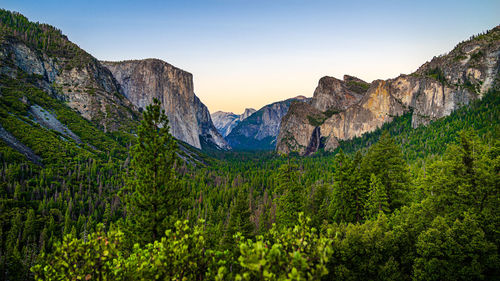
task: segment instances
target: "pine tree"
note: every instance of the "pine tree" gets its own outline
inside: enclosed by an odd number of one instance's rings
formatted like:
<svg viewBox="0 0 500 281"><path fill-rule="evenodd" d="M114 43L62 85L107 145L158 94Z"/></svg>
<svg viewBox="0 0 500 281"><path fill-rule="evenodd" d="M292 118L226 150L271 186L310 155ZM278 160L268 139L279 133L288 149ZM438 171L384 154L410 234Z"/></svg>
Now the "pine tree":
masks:
<svg viewBox="0 0 500 281"><path fill-rule="evenodd" d="M233 235L239 232L246 238L252 238L255 230L255 225L250 221L251 213L248 197L245 191L240 189L237 194L232 205L229 221L225 231L223 244L227 246L231 246L233 241Z"/></svg>
<svg viewBox="0 0 500 281"><path fill-rule="evenodd" d="M127 214L126 223L126 232L134 242L139 242L143 244L157 240L164 235L166 229L172 226L181 206L182 192L175 170L178 161L176 141L169 132L168 120L157 99L154 99L152 104L147 107L143 114L143 119L138 129L138 142L132 150L132 159L124 190Z"/></svg>
<svg viewBox="0 0 500 281"><path fill-rule="evenodd" d="M110 226L108 225L112 222L111 221L112 216L109 202L105 204L105 209L103 217L103 222L105 226Z"/></svg>
<svg viewBox="0 0 500 281"><path fill-rule="evenodd" d="M35 217L35 213L33 209L29 209L29 211L27 213L27 217L25 223L24 222L23 240L27 242L35 235L36 227ZM34 241L30 241L28 242L32 242Z"/></svg>
<svg viewBox="0 0 500 281"><path fill-rule="evenodd" d="M320 183L322 184L313 185L310 190L309 194L310 193L307 204L307 216L311 218L311 225L315 227L319 227L324 221L328 221L331 217L329 213L329 208L331 197L331 193L329 188L326 184Z"/></svg>
<svg viewBox="0 0 500 281"><path fill-rule="evenodd" d="M428 169L428 175L424 181L424 185L436 213L454 218L460 218L465 211L478 215L482 227L489 238L500 244L499 226L500 222L500 202L499 189L500 146L498 141L492 146L485 145L473 131L463 131L457 140L458 144L449 146L442 160L434 162Z"/></svg>
<svg viewBox="0 0 500 281"><path fill-rule="evenodd" d="M298 170L297 164L288 162L287 164L284 164L279 167L277 180L278 182L278 192L281 194L277 202L276 215L276 224L283 226L291 226L295 223L298 214L303 211L304 200L303 191L299 183Z"/></svg>
<svg viewBox="0 0 500 281"><path fill-rule="evenodd" d="M388 132L384 131L378 142L371 147L363 159L362 168L363 177L368 184L371 174L375 174L380 179L383 186L385 187L388 198L389 208L393 210L398 208L404 204L406 199L410 178L408 167L403 157L402 152L400 147L396 145Z"/></svg>
<svg viewBox="0 0 500 281"><path fill-rule="evenodd" d="M334 173L333 201L332 208L333 217L336 221L353 222L360 221L362 216L362 207L365 201L366 193L364 186L361 186L359 172L359 164L361 160L361 155L357 155L355 159L352 160L344 154L341 149L335 158Z"/></svg>
<svg viewBox="0 0 500 281"><path fill-rule="evenodd" d="M21 198L21 187L19 183L17 183L15 187L14 196L14 200L20 200Z"/></svg>
<svg viewBox="0 0 500 281"><path fill-rule="evenodd" d="M64 226L63 233L64 235L69 234L71 230L72 222L70 211L70 208L67 208L65 213Z"/></svg>
<svg viewBox="0 0 500 281"><path fill-rule="evenodd" d="M364 208L369 190L362 176L361 170L361 166L363 157L360 151L357 151L352 162L351 172L349 179L349 184L351 187L351 191L354 211L355 221L359 222L363 219L364 213Z"/></svg>
<svg viewBox="0 0 500 281"><path fill-rule="evenodd" d="M376 218L378 213L382 212L386 213L389 212L389 208L387 199L387 195L385 189L380 180L376 175L372 174L370 180L370 190L367 201L365 205L365 218L367 219Z"/></svg>

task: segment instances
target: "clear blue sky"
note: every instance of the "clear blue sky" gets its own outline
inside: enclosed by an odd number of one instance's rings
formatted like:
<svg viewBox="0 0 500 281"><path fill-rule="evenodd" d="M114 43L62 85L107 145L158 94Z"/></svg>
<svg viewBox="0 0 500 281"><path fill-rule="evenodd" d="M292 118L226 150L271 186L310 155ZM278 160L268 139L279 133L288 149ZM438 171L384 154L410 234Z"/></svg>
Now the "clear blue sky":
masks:
<svg viewBox="0 0 500 281"><path fill-rule="evenodd" d="M374 1L274 0L249 0L109 1L1 0L0 7L20 12L32 20L51 24L59 28L74 42L101 60L118 60L148 58L159 58L194 74L195 92L212 112L218 110L242 112L245 107L259 108L265 104L301 94L311 97L320 77L327 75L341 78L343 74L352 74L368 81L394 77L402 73L410 73L432 57L449 51L460 41L500 24L500 0L452 1L424 0L402 1Z"/></svg>

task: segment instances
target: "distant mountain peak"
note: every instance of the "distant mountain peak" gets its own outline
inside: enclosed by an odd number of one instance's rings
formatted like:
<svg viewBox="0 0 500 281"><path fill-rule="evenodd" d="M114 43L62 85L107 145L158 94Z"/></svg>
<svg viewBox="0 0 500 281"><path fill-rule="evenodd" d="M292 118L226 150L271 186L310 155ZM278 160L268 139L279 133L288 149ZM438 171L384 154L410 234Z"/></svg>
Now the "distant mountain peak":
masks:
<svg viewBox="0 0 500 281"><path fill-rule="evenodd" d="M239 120L242 121L247 118L255 112L256 112L256 110L252 108L246 108L244 112L239 116Z"/></svg>
<svg viewBox="0 0 500 281"><path fill-rule="evenodd" d="M294 102L307 102L309 99L303 96L298 96L296 97L287 99L269 104L254 112L249 116L238 124L232 130L226 137L226 139L233 149L240 150L269 150L274 149L279 131L279 129L282 118L287 112L290 106Z"/></svg>

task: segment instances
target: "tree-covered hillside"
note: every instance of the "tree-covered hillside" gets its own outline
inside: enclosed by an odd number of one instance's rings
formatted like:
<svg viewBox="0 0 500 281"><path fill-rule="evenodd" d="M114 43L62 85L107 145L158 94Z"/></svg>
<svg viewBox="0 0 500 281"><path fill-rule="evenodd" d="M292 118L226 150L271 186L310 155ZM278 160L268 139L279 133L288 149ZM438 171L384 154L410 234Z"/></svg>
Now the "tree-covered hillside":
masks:
<svg viewBox="0 0 500 281"><path fill-rule="evenodd" d="M492 90L476 101L453 112L448 116L438 120L426 126L421 126L417 128L412 128L411 123L411 113L406 114L395 118L393 122L384 124L381 128L371 133L364 134L363 136L347 141L342 141L338 149L351 153L364 148L376 142L384 130L388 131L402 148L406 160L410 162L431 156L443 154L448 144L454 142L458 132L466 128L474 129L480 136L487 140L495 140L500 138L500 99L499 91Z"/></svg>
<svg viewBox="0 0 500 281"><path fill-rule="evenodd" d="M356 154L325 154L312 157L278 156L273 153L226 153L202 166L176 165L176 181L182 188L182 203L172 215L183 222L175 224L172 220L163 226L165 237L139 243L136 237L148 237L127 226L128 214L119 191L127 188L132 167L127 159L118 158L90 160L56 168L48 164L43 167L28 163L22 156L17 155L18 164L4 164L2 174L5 180L2 196L2 264L4 277L10 279L37 278L48 280L100 274L116 280L145 279L173 279L182 275L192 279L208 279L231 280L235 278L273 280L278 278L335 279L369 279L399 280L412 279L429 280L431 274L439 280L453 272L453 279L486 279L498 274L496 202L498 198L497 143L494 136L499 133L494 122L478 127L478 132L458 134L458 123L468 128L481 119L464 117L491 113L491 120L498 120L498 110L489 111L498 101L499 93L491 93L482 100L449 117L406 135L403 131L392 139L387 133L381 141L350 143L362 149ZM421 161L425 164L410 168L405 162L413 147L401 145L402 138L413 144L414 136L430 134L440 130L453 136L453 143L437 142L449 147L443 159L442 149L419 152L417 157L407 159ZM17 153L4 144L5 155ZM438 238L445 248L432 248ZM304 214L298 227L296 218L300 212ZM461 196L453 195L456 188L462 188ZM437 253L442 266L435 267ZM80 265L72 270L70 261ZM73 253L71 257L60 256L69 252ZM98 261L103 261L99 267L92 266ZM449 189L441 190L444 182ZM342 145L348 153L347 142ZM457 263L462 270L453 269Z"/></svg>
<svg viewBox="0 0 500 281"><path fill-rule="evenodd" d="M147 107L139 122L132 120L120 130L109 132L97 123L86 119L55 92L41 86L39 77L17 68L15 76L3 72L10 60L3 60L0 66L0 280L497 280L500 276L500 166L499 117L500 91L492 90L482 98L429 125L412 129L409 115L402 116L372 133L345 142L333 153L320 152L308 157L278 155L273 152L203 152L175 140L168 132L169 123L158 101ZM29 22L20 15L0 11L2 37L8 34L54 56L73 56L73 48L55 28Z"/></svg>

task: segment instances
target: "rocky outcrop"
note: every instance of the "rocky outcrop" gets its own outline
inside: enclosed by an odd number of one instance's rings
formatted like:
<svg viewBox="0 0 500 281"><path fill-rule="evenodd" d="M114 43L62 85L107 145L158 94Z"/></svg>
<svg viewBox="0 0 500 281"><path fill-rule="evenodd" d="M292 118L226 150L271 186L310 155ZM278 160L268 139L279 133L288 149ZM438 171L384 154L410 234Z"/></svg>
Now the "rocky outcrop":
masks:
<svg viewBox="0 0 500 281"><path fill-rule="evenodd" d="M82 142L80 138L65 125L60 122L54 115L47 110L36 104L29 107L29 114L33 121L41 125L42 127L53 130L58 132L64 136L72 139L77 143L81 144Z"/></svg>
<svg viewBox="0 0 500 281"><path fill-rule="evenodd" d="M339 111L344 110L356 103L361 99L369 86L369 84L355 77L345 75L344 81L332 77L326 76L320 79L317 87L313 95L311 103L313 107L323 112L328 110Z"/></svg>
<svg viewBox="0 0 500 281"><path fill-rule="evenodd" d="M109 69L121 87L120 92L140 110L144 109L156 98L161 101L164 110L170 121L171 132L173 136L197 148L202 148L200 137L204 139L207 143L212 143L223 149L230 149L226 142L213 125L208 109L198 98L194 92L193 79L192 74L175 67L163 61L156 59L146 59L144 60L136 60L117 62L101 62L108 69Z"/></svg>
<svg viewBox="0 0 500 281"><path fill-rule="evenodd" d="M282 119L281 125L279 130L279 134L277 138L277 144L276 149L282 153L288 153L292 151L296 151L305 152L315 129L317 126L311 124L311 118L325 119L323 113L308 103L302 102L293 102L290 107L288 112Z"/></svg>
<svg viewBox="0 0 500 281"><path fill-rule="evenodd" d="M222 136L225 137L231 132L234 127L255 112L256 110L252 108L247 108L242 114L238 115L231 112L218 111L210 115L214 124L214 125Z"/></svg>
<svg viewBox="0 0 500 281"><path fill-rule="evenodd" d="M282 119L288 111L290 106L293 101L308 101L308 99L302 96L299 96L294 98L267 105L257 111L239 123L226 138L226 139L232 148L242 150L267 150L274 149L276 145L276 139L278 135L281 122Z"/></svg>
<svg viewBox="0 0 500 281"><path fill-rule="evenodd" d="M500 25L486 34L479 35L457 45L449 54L434 58L420 67L415 73L387 80L377 80L369 84L351 76L344 76L344 81L325 76L321 79L310 104L296 104L283 119L277 142L277 151L281 153L296 151L302 154L309 154L321 147L330 151L336 148L339 140L348 140L381 127L384 123L392 121L394 117L408 112L412 112L412 127L419 127L446 115L480 97L491 88L500 86ZM318 146L318 134L321 141Z"/></svg>
<svg viewBox="0 0 500 281"><path fill-rule="evenodd" d="M112 131L124 128L139 116L132 104L119 93L119 88L111 73L94 58L80 49L74 57L61 55L57 56L51 55L15 37L14 36L0 36L0 73L15 78L26 74L31 75L32 82L36 83L40 88L61 100L66 101L67 105L79 112L83 117L94 122L105 131ZM73 44L68 41L68 45Z"/></svg>

